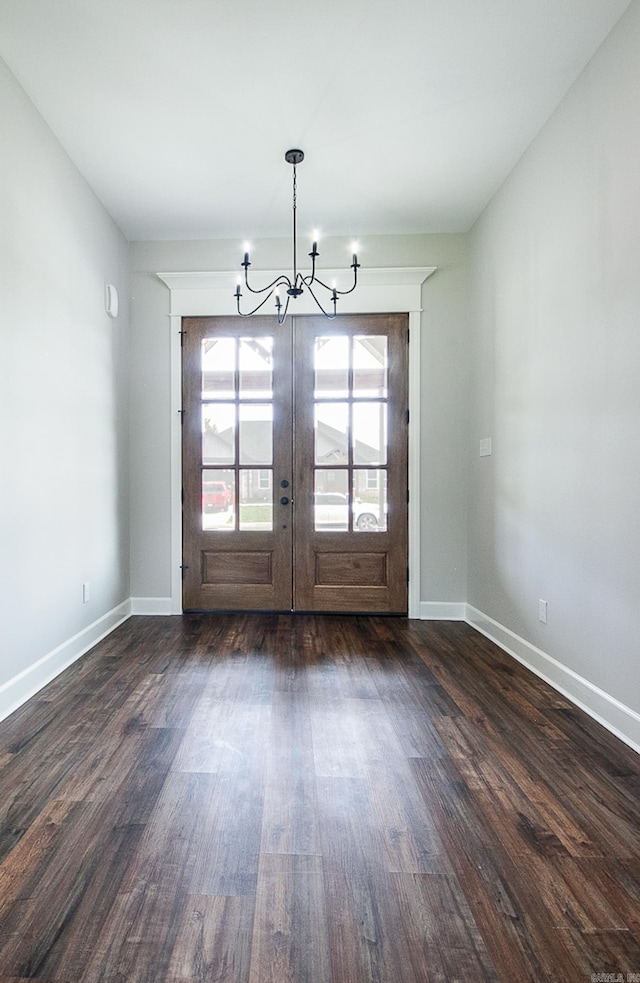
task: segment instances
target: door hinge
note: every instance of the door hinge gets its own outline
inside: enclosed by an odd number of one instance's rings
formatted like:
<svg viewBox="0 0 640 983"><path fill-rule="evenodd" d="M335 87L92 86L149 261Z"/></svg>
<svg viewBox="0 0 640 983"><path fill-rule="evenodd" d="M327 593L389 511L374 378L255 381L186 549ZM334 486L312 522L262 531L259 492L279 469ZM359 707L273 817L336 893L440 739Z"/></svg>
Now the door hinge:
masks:
<svg viewBox="0 0 640 983"><path fill-rule="evenodd" d="M180 339L180 347L182 348L184 345L184 338L187 332L185 330L181 330L177 333L179 333Z"/></svg>
<svg viewBox="0 0 640 983"><path fill-rule="evenodd" d="M178 412L180 419L181 425L185 424L184 423L184 417L185 413L184 409L179 409Z"/></svg>
<svg viewBox="0 0 640 983"><path fill-rule="evenodd" d="M410 578L410 574L409 567L407 567L406 573L407 583L409 583Z"/></svg>
<svg viewBox="0 0 640 983"><path fill-rule="evenodd" d="M410 421L410 412L408 408L406 411L406 424L408 425Z"/></svg>

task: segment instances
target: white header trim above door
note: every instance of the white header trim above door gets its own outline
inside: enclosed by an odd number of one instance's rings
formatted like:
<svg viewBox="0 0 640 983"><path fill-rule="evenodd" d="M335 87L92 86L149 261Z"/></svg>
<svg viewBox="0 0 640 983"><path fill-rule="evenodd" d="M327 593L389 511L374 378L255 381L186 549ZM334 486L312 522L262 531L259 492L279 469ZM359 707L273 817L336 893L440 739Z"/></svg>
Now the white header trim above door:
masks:
<svg viewBox="0 0 640 983"><path fill-rule="evenodd" d="M339 298L338 313L348 314L412 312L421 310L421 287L425 280L435 272L436 267L388 268L359 269L358 285L354 293ZM237 307L234 295L238 272L220 272L170 272L156 274L171 290L171 315L192 316L237 315ZM291 304L289 314L306 315L319 313L312 299L303 295ZM279 274L275 271L256 271L252 275L257 286L269 283ZM345 270L322 270L324 281L336 280L339 288ZM269 311L264 309L260 312L269 315Z"/></svg>
<svg viewBox="0 0 640 983"><path fill-rule="evenodd" d="M420 333L422 304L421 293L424 282L436 271L436 267L360 269L357 291L340 299L339 313L408 313L410 333L409 354L409 541L409 618L420 618L420 418L421 396ZM234 295L237 272L189 272L157 273L170 291L171 364L171 614L182 614L182 494L181 372L182 366L180 340L181 318L188 316L236 315ZM302 298L297 298L295 314L318 314L317 308L302 304ZM266 283L277 274L269 271L256 271L256 278L264 276ZM339 277L344 271L323 271L324 277Z"/></svg>

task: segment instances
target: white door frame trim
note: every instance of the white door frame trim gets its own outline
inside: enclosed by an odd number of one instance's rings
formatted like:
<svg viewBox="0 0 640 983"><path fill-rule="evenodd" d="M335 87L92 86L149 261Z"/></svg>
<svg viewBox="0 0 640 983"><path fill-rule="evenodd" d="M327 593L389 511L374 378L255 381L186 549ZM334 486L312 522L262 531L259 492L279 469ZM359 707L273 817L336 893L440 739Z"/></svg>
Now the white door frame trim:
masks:
<svg viewBox="0 0 640 983"><path fill-rule="evenodd" d="M436 271L435 267L361 269L357 291L340 300L340 313L407 313L409 317L409 475L409 588L408 611L410 618L420 618L420 418L422 285ZM176 272L156 274L170 289L171 386L171 614L182 614L182 494L181 369L181 320L187 316L237 315L233 295L236 272ZM295 314L315 314L318 310L304 303L305 298L297 298ZM275 272L266 270L259 274L267 280L276 276ZM327 276L338 275L340 271L325 271Z"/></svg>

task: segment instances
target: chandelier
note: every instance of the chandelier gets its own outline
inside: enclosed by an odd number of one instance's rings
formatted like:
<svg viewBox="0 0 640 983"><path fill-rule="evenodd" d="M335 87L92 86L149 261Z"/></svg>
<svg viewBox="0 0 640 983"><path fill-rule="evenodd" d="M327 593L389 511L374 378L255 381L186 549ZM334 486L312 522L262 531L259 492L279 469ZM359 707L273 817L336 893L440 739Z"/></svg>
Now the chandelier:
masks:
<svg viewBox="0 0 640 983"><path fill-rule="evenodd" d="M312 251L308 254L311 260L311 272L304 274L297 269L297 166L304 158L304 154L299 148L286 151L285 160L293 166L293 188L292 203L293 225L293 250L292 277L285 274L278 275L273 281L263 288L255 289L248 282L248 269L251 264L248 251L244 253L244 258L241 265L244 269L244 285L251 294L259 295L266 294L253 310L242 312L240 303L242 296L240 279L236 286L235 296L237 303L237 311L240 316L247 317L255 315L274 294L278 324L282 324L286 317L291 298L296 299L307 290L324 316L330 319L335 318L337 313L337 302L340 297L353 292L357 284L357 272L359 265L356 253L352 255L353 283L348 290L338 290L335 285L329 286L316 275L316 261L319 255L315 236L312 246ZM320 287L330 295L321 300L317 295ZM280 296L281 287L286 292L286 299L283 305ZM332 304L332 310L324 309L326 305Z"/></svg>

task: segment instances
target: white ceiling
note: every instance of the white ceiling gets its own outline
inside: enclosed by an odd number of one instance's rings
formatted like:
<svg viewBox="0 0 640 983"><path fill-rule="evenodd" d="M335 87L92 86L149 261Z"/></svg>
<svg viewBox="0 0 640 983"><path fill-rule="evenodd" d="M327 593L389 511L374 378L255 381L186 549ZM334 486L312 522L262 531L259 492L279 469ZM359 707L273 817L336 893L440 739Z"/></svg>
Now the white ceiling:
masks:
<svg viewBox="0 0 640 983"><path fill-rule="evenodd" d="M0 0L0 53L128 239L251 238L290 235L292 168L283 161L286 149L299 146L307 156L298 169L298 210L300 234L317 226L326 236L463 231L470 227L625 9L630 0L53 0L51 0Z"/></svg>

